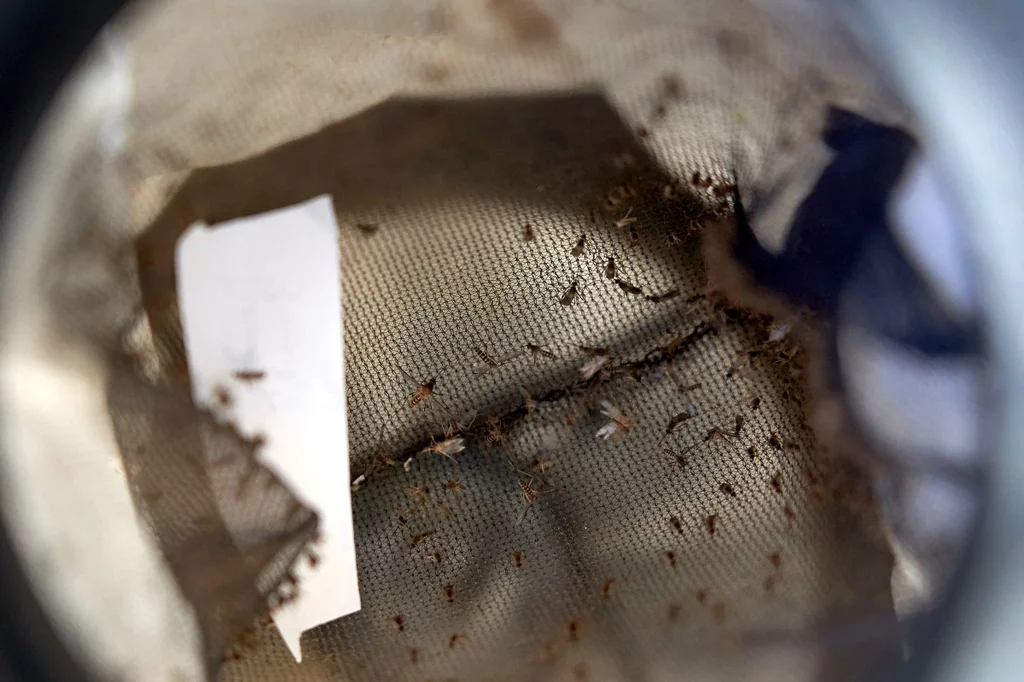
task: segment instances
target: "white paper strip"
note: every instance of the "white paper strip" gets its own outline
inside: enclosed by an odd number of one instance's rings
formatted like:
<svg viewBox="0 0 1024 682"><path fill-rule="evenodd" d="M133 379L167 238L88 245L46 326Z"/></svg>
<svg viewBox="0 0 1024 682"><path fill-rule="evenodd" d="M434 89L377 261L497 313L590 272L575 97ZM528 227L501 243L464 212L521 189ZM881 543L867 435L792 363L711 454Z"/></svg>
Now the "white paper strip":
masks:
<svg viewBox="0 0 1024 682"><path fill-rule="evenodd" d="M301 660L300 636L303 631L360 609L350 494L343 351L342 316L337 231L330 197L322 196L299 205L210 227L194 224L180 240L177 250L178 291L195 401L200 404L212 404L217 386L228 388L234 398L228 416L245 435L265 434L267 444L259 456L302 500L320 515L322 542L316 549L322 560L314 570L301 562L299 598L275 613L273 618L295 659ZM259 379L238 379L238 372L266 373Z"/></svg>

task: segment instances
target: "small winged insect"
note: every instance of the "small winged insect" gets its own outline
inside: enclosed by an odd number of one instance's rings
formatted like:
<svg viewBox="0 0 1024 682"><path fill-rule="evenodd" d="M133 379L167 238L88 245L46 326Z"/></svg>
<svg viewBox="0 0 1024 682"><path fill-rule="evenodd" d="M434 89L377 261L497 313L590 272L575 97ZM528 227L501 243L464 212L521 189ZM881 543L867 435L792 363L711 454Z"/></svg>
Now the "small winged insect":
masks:
<svg viewBox="0 0 1024 682"><path fill-rule="evenodd" d="M405 491L406 495L417 504L420 505L424 504L428 498L428 492L426 488L421 486L406 486Z"/></svg>
<svg viewBox="0 0 1024 682"><path fill-rule="evenodd" d="M631 216L632 208L630 208L627 212L625 216L615 221L615 226L620 229L626 228L636 223L637 222L637 218Z"/></svg>
<svg viewBox="0 0 1024 682"><path fill-rule="evenodd" d="M420 545L424 541L435 534L435 531L431 530L427 530L417 534L411 539L411 546L415 548Z"/></svg>
<svg viewBox="0 0 1024 682"><path fill-rule="evenodd" d="M533 240L535 236L534 231L530 223L525 223L523 227L522 236L522 240L528 242Z"/></svg>
<svg viewBox="0 0 1024 682"><path fill-rule="evenodd" d="M465 489L465 485L461 481L461 479L451 479L446 482L446 487L449 491L457 494L463 492Z"/></svg>
<svg viewBox="0 0 1024 682"><path fill-rule="evenodd" d="M633 247L637 246L640 242L641 238L640 234L635 225L630 225L628 228L629 246Z"/></svg>
<svg viewBox="0 0 1024 682"><path fill-rule="evenodd" d="M558 359L547 347L531 343L527 343L525 347L527 352L533 357L541 356L550 359Z"/></svg>
<svg viewBox="0 0 1024 682"><path fill-rule="evenodd" d="M420 383L416 382L410 375L400 368L399 368L403 375L412 382L417 384L417 391L411 395L409 401L409 407L414 408L428 398L433 395L437 380L437 376Z"/></svg>
<svg viewBox="0 0 1024 682"><path fill-rule="evenodd" d="M509 427L505 423L502 418L495 415L488 417L484 437L487 443L494 446L500 445L504 442L505 438L509 431Z"/></svg>
<svg viewBox="0 0 1024 682"><path fill-rule="evenodd" d="M243 369L241 370L237 370L232 373L233 378L244 383L252 383L264 379L267 373L263 370Z"/></svg>
<svg viewBox="0 0 1024 682"><path fill-rule="evenodd" d="M484 374L498 367L501 363L500 361L479 347L474 347L473 351L480 361L473 369L474 373L479 374Z"/></svg>
<svg viewBox="0 0 1024 682"><path fill-rule="evenodd" d="M374 223L356 223L355 225L356 229L360 231L364 236L372 236L379 231L379 225Z"/></svg>
<svg viewBox="0 0 1024 682"><path fill-rule="evenodd" d="M575 245L570 252L571 255L577 258L581 256L584 250L586 242L586 235L582 234L579 238Z"/></svg>
<svg viewBox="0 0 1024 682"><path fill-rule="evenodd" d="M462 641L466 639L466 635L462 633L457 633L452 635L449 639L448 644L449 648L454 648Z"/></svg>
<svg viewBox="0 0 1024 682"><path fill-rule="evenodd" d="M610 355L592 355L580 370L581 377L583 381L588 381L600 372L611 362L612 358Z"/></svg>
<svg viewBox="0 0 1024 682"><path fill-rule="evenodd" d="M559 300L560 304L563 306L571 306L576 301L579 296L579 284L578 280L573 280L565 290Z"/></svg>
<svg viewBox="0 0 1024 682"><path fill-rule="evenodd" d="M718 514L711 514L706 517L705 521L706 529L710 535L715 535L717 528Z"/></svg>
<svg viewBox="0 0 1024 682"><path fill-rule="evenodd" d="M698 409L694 404L690 403L683 411L672 417L666 425L663 438L670 435L681 425L692 419L698 415Z"/></svg>
<svg viewBox="0 0 1024 682"><path fill-rule="evenodd" d="M728 482L722 482L719 487L720 492L727 495L731 497L736 497L736 493L734 487Z"/></svg>
<svg viewBox="0 0 1024 682"><path fill-rule="evenodd" d="M596 434L599 439L607 440L612 437L619 438L623 438L629 434L633 425L633 419L628 415L624 413L607 401L602 401L601 413L605 415L610 421L600 428Z"/></svg>
<svg viewBox="0 0 1024 682"><path fill-rule="evenodd" d="M647 295L645 298L652 303L661 303L675 298L680 295L680 291L677 289L673 289L663 293Z"/></svg>
<svg viewBox="0 0 1024 682"><path fill-rule="evenodd" d="M604 599L608 599L612 596L612 591L616 581L613 577L604 581L601 592Z"/></svg>
<svg viewBox="0 0 1024 682"><path fill-rule="evenodd" d="M532 487L532 479L526 482L519 480L518 483L524 503L528 506L532 505L539 497L539 492Z"/></svg>
<svg viewBox="0 0 1024 682"><path fill-rule="evenodd" d="M613 281L623 292L629 295L642 295L643 293L642 289L618 277L616 277Z"/></svg>
<svg viewBox="0 0 1024 682"><path fill-rule="evenodd" d="M554 462L550 460L543 460L535 459L531 464L531 470L537 473L542 474L554 466Z"/></svg>
<svg viewBox="0 0 1024 682"><path fill-rule="evenodd" d="M452 419L457 421L456 417L440 398L435 389L438 377L436 376L428 380L422 382L418 382L402 368L398 367L399 370L406 379L417 386L416 391L409 397L409 407L414 408L429 399L433 401Z"/></svg>
<svg viewBox="0 0 1024 682"><path fill-rule="evenodd" d="M450 584L443 586L443 591L445 595L446 599L449 604L454 602L455 593L454 586Z"/></svg>
<svg viewBox="0 0 1024 682"><path fill-rule="evenodd" d="M614 280L616 276L617 271L616 262L614 257L609 256L605 265L604 274L607 279Z"/></svg>
<svg viewBox="0 0 1024 682"><path fill-rule="evenodd" d="M420 451L424 454L435 453L444 456L450 459L454 459L454 456L465 450L465 443L464 439L460 437L446 439L440 442L432 443Z"/></svg>
<svg viewBox="0 0 1024 682"><path fill-rule="evenodd" d="M512 553L512 562L517 568L521 568L523 564L524 554L522 551L516 551Z"/></svg>
<svg viewBox="0 0 1024 682"><path fill-rule="evenodd" d="M527 419L531 418L537 407L537 400L528 392L525 389L521 389L524 397L523 404L526 414Z"/></svg>

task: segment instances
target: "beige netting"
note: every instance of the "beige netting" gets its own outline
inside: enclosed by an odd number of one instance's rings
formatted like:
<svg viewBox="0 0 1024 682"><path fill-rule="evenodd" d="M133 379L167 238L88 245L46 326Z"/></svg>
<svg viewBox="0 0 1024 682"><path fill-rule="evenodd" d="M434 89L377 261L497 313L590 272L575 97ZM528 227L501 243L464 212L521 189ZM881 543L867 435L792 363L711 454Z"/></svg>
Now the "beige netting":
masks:
<svg viewBox="0 0 1024 682"><path fill-rule="evenodd" d="M807 424L810 319L783 335L781 322L735 305L708 275L701 239L728 219L734 177L745 195L772 187L795 166L809 169L823 158L816 137L827 103L844 103L888 121L900 119L845 41L813 14L791 15L802 41L758 7L742 2L591 3L465 2L426 8L389 4L179 2L154 4L122 22L134 67L128 138L116 161L87 158L109 172L79 204L96 205L117 194L128 205L75 215L48 251L68 274L87 266L106 273L90 280L47 277L49 333L69 346L98 350L114 434L138 509L198 621L211 670L227 651L220 680L845 679L901 658L890 592L892 562L863 479L816 440ZM288 589L288 568L312 539L316 520L252 457L256 447L190 406L175 288L174 246L194 218L214 223L292 204L322 193L332 194L340 227L351 456L362 611L305 634L303 664L296 664L273 628L251 630L269 595ZM450 459L424 450L451 437L464 439L465 450ZM436 379L432 395L410 408L417 383Z"/></svg>

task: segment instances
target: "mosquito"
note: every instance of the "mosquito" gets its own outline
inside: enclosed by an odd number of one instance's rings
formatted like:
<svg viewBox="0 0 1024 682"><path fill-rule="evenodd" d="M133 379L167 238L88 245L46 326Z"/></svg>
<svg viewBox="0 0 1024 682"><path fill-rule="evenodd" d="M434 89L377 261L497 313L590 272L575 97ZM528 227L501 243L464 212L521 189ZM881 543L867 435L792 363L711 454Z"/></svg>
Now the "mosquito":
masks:
<svg viewBox="0 0 1024 682"><path fill-rule="evenodd" d="M527 352L534 357L541 356L552 360L557 359L557 356L552 353L546 346L536 345L538 344L527 343L525 347Z"/></svg>
<svg viewBox="0 0 1024 682"><path fill-rule="evenodd" d="M586 242L586 234L582 234L579 238L575 245L570 252L571 255L577 258L581 256L584 250Z"/></svg>
<svg viewBox="0 0 1024 682"><path fill-rule="evenodd" d="M637 222L637 217L631 217L632 209L631 207L625 215L621 218L615 221L616 228L622 229L632 225Z"/></svg>
<svg viewBox="0 0 1024 682"><path fill-rule="evenodd" d="M605 265L604 274L606 278L610 280L614 280L616 276L617 271L616 262L614 257L609 256Z"/></svg>
<svg viewBox="0 0 1024 682"><path fill-rule="evenodd" d="M250 384L265 378L266 372L262 370L244 369L237 370L232 373L233 378L244 383Z"/></svg>
<svg viewBox="0 0 1024 682"><path fill-rule="evenodd" d="M689 403L686 408L681 412L672 417L666 425L665 432L662 440L672 434L679 426L696 417L699 413L697 408L694 404Z"/></svg>
<svg viewBox="0 0 1024 682"><path fill-rule="evenodd" d="M661 303L675 298L680 295L680 291L677 289L673 289L666 292L659 294L646 295L645 298L652 303Z"/></svg>
<svg viewBox="0 0 1024 682"><path fill-rule="evenodd" d="M613 281L623 292L629 295L642 295L643 293L642 289L618 277L616 277Z"/></svg>
<svg viewBox="0 0 1024 682"><path fill-rule="evenodd" d="M465 442L463 438L459 437L449 438L440 442L433 442L420 451L421 454L435 453L443 456L455 461L455 455L465 450Z"/></svg>
<svg viewBox="0 0 1024 682"><path fill-rule="evenodd" d="M623 438L629 434L633 426L633 418L624 413L607 401L602 401L601 413L605 415L610 421L599 429L597 433L597 438L607 440L613 437L618 438Z"/></svg>
<svg viewBox="0 0 1024 682"><path fill-rule="evenodd" d="M567 307L572 305L576 301L579 296L579 284L578 280L573 280L565 290L559 300L560 304Z"/></svg>
<svg viewBox="0 0 1024 682"><path fill-rule="evenodd" d="M437 375L421 383L416 381L410 374L400 367L398 367L399 370L407 380L416 385L418 389L409 397L409 407L414 408L425 401L429 398L434 400L449 417L457 421L456 417L435 392L435 387L438 379Z"/></svg>

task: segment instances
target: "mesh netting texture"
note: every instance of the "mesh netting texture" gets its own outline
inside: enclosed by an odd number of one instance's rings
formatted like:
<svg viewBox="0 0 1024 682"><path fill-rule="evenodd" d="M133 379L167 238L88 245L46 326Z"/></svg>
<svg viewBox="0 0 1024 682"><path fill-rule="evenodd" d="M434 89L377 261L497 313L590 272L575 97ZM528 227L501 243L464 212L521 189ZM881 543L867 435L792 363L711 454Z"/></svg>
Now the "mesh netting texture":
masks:
<svg viewBox="0 0 1024 682"><path fill-rule="evenodd" d="M152 319L169 319L158 305L173 302L173 247L190 215L215 223L328 193L335 197L341 230L350 416L362 612L314 630L303 640L311 664L321 660L344 679L414 679L436 676L506 679L566 674L625 679L671 676L709 656L718 664L731 635L779 633L827 619L884 617L891 560L857 515L826 492L816 444L804 423L804 359L790 338L772 339L770 322L731 306L709 289L699 239L726 207L729 180L693 173L683 183L659 168L600 95L437 101L396 100L252 159L194 173L139 241L142 286ZM265 643L224 675L267 679L292 667L283 648ZM448 458L432 451L456 440L467 449ZM154 327L156 338L174 337L177 326Z"/></svg>
<svg viewBox="0 0 1024 682"><path fill-rule="evenodd" d="M131 136L117 168L130 208L106 222L82 216L84 241L72 232L64 251L107 264L106 279L70 292L55 286L51 304L67 312L61 333L102 349L111 422L134 501L200 624L211 677L223 680L555 680L850 679L901 658L890 589L893 562L864 479L811 432L809 388L817 321L805 316L773 317L740 305L718 285L704 258L707 236L727 227L735 194L761 193L820 157L817 135L826 106L838 102L891 121L904 115L879 92L845 42L824 39L800 57L772 19L745 2L646 3L642 9L597 3L466 2L419 10L388 3L335 9L316 2L257 9L179 1L126 20L136 57ZM324 193L333 196L340 233L350 445L353 497L362 611L304 634L302 664L296 664L273 627L259 624L268 607L292 594L291 565L315 554L316 519L257 458L260 445L191 404L177 296L174 252L179 236L197 218L211 225L296 203ZM215 38L196 24L195 11L231 18Z"/></svg>

